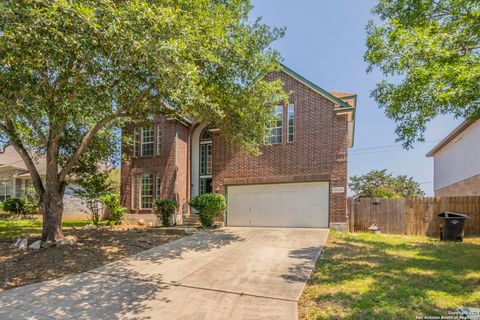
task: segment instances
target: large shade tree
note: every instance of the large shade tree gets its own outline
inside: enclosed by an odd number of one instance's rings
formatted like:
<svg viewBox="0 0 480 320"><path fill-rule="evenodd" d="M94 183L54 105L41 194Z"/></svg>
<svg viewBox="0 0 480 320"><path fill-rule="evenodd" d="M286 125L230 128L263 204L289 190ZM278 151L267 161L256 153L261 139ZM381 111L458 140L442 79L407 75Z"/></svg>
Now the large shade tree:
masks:
<svg viewBox="0 0 480 320"><path fill-rule="evenodd" d="M386 115L397 122L398 140L402 141L405 147L411 147L416 140L424 141L425 125L435 117L442 114L451 114L457 117L476 119L480 118L480 2L476 0L379 0L373 11L380 19L376 23L372 21L367 26L368 37L365 58L370 66L370 70L376 67L386 75L387 79L379 83L372 94L381 107L385 109Z"/></svg>
<svg viewBox="0 0 480 320"><path fill-rule="evenodd" d="M383 170L373 170L363 175L350 177L350 181L349 186L356 198L412 198L424 196L425 194L421 188L419 183L412 178L405 175L394 176L385 169Z"/></svg>
<svg viewBox="0 0 480 320"><path fill-rule="evenodd" d="M93 171L98 163L107 162L118 144L115 128L129 121L136 121L154 113L172 113L176 116L191 116L203 122L214 123L221 128L230 139L254 151L265 131L265 125L270 118L268 110L265 106L285 97L280 81L268 82L263 79L264 75L278 68L279 53L268 48L284 31L263 25L260 20L249 22L248 15L251 8L249 0L13 0L0 2L0 135L4 143L10 143L19 153L30 171L35 189L39 196L43 215L43 240L56 240L63 237L61 226L64 191L70 177L80 177ZM47 158L46 179L42 181L34 162L39 155Z"/></svg>

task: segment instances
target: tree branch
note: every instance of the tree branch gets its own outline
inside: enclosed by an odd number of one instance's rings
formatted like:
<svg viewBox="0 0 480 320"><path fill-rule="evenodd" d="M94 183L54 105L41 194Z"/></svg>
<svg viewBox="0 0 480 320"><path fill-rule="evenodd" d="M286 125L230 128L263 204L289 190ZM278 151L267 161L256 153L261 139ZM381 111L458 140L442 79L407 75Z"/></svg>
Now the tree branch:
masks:
<svg viewBox="0 0 480 320"><path fill-rule="evenodd" d="M60 183L65 181L66 177L70 174L74 166L84 153L100 129L105 126L116 118L120 116L120 110L110 115L106 116L98 122L89 130L82 140L80 144L72 156L67 162L60 172L58 179Z"/></svg>
<svg viewBox="0 0 480 320"><path fill-rule="evenodd" d="M117 111L107 116L102 119L94 126L89 130L82 140L79 146L76 150L73 155L68 161L62 169L59 175L58 180L60 183L66 180L66 176L70 174L73 168L76 163L82 156L88 147L95 136L101 128L117 118L122 117L122 113L130 108L130 107L143 101L148 94L152 88L147 88L140 93L134 100L129 103L127 107L117 109Z"/></svg>
<svg viewBox="0 0 480 320"><path fill-rule="evenodd" d="M34 131L39 137L39 138L46 148L47 144L48 146L48 142L47 138L43 132L40 127L31 115L27 112L26 112L22 114L26 119L28 122L32 127Z"/></svg>
<svg viewBox="0 0 480 320"><path fill-rule="evenodd" d="M0 122L0 131L2 131L10 138L10 142L15 149L20 155L28 169L32 179L32 182L37 193L41 197L44 192L44 187L37 169L34 164L33 160L28 152L25 148L16 131L13 123L10 119L5 124Z"/></svg>

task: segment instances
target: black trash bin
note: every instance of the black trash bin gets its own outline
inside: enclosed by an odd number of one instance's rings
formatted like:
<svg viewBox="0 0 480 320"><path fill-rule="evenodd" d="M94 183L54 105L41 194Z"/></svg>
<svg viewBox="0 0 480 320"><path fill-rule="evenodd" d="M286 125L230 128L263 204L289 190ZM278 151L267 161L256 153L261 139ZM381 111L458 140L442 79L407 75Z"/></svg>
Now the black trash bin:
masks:
<svg viewBox="0 0 480 320"><path fill-rule="evenodd" d="M445 212L437 215L440 220L441 218L440 240L457 241L463 241L464 229L465 220L466 220L468 216L464 214L451 212Z"/></svg>

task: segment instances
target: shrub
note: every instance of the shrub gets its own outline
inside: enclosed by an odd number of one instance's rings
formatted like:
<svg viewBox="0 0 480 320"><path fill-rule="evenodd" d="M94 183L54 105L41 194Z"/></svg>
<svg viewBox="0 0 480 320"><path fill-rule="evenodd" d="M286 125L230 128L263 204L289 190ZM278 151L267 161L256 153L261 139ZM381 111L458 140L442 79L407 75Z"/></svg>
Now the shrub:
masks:
<svg viewBox="0 0 480 320"><path fill-rule="evenodd" d="M203 226L208 227L212 226L215 218L222 215L226 207L226 201L224 196L220 194L211 193L207 193L195 197L190 201L190 205L199 212L201 222Z"/></svg>
<svg viewBox="0 0 480 320"><path fill-rule="evenodd" d="M104 195L100 197L100 201L106 205L110 210L110 214L108 219L107 222L108 225L115 225L119 223L121 219L124 215L126 213L127 209L121 206L119 194L117 193L110 193Z"/></svg>
<svg viewBox="0 0 480 320"><path fill-rule="evenodd" d="M8 212L18 214L24 214L25 212L25 198L7 198L3 203L3 209Z"/></svg>
<svg viewBox="0 0 480 320"><path fill-rule="evenodd" d="M170 219L171 215L175 214L175 210L178 208L178 204L175 200L163 199L157 199L155 202L158 212L158 219L161 220L163 226L170 226Z"/></svg>
<svg viewBox="0 0 480 320"><path fill-rule="evenodd" d="M23 214L26 215L36 215L40 214L40 201L38 196L33 186L28 186L25 191L25 195L24 200L25 198L24 210Z"/></svg>

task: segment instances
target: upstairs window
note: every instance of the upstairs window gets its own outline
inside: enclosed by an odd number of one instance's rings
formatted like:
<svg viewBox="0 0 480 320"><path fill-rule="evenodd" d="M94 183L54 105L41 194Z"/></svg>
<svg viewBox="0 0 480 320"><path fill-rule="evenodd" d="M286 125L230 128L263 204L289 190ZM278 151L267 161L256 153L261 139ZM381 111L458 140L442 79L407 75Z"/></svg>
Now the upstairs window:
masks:
<svg viewBox="0 0 480 320"><path fill-rule="evenodd" d="M133 157L138 157L138 151L139 137L139 133L137 128L134 128L133 137Z"/></svg>
<svg viewBox="0 0 480 320"><path fill-rule="evenodd" d="M153 174L146 173L141 176L141 209L149 209L153 208Z"/></svg>
<svg viewBox="0 0 480 320"><path fill-rule="evenodd" d="M269 128L267 128L265 143L268 144L278 144L282 143L282 139L283 117L283 106L276 106L271 110L271 114L274 118L271 122Z"/></svg>
<svg viewBox="0 0 480 320"><path fill-rule="evenodd" d="M141 148L141 155L144 156L150 156L154 154L154 130L153 126L148 126L146 127L142 127Z"/></svg>
<svg viewBox="0 0 480 320"><path fill-rule="evenodd" d="M295 105L293 104L289 104L288 107L288 142L293 142L294 140L294 133L295 127L294 129L295 110Z"/></svg>
<svg viewBox="0 0 480 320"><path fill-rule="evenodd" d="M160 155L161 149L161 123L157 123L156 128L156 134L157 132L156 141L156 155Z"/></svg>

